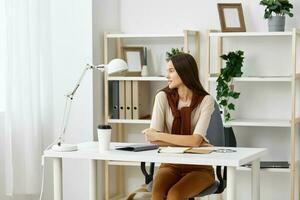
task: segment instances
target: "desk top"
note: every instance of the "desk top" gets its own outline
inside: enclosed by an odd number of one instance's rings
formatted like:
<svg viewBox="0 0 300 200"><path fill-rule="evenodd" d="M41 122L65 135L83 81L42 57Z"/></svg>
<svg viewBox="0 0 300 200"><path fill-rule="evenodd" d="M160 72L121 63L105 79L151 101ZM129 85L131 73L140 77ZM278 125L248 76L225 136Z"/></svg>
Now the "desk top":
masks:
<svg viewBox="0 0 300 200"><path fill-rule="evenodd" d="M245 148L237 147L239 148L229 147L202 147L202 148L225 149L233 149L237 152L225 153L213 152L209 154L186 154L188 153L180 154L158 153L157 154L157 150L144 151L138 152L134 152L118 150L115 150L115 146L125 146L131 144L139 144L137 143L111 143L110 150L106 152L100 153L98 150L98 142L92 142L89 148L79 149L78 151L68 152L58 152L51 150L44 151L44 156L51 158L62 158L83 159L106 160L114 161L145 162L167 163L182 164L212 165L229 166L233 166L237 167L241 165L246 164L255 160L258 159L265 154L267 150L264 148Z"/></svg>

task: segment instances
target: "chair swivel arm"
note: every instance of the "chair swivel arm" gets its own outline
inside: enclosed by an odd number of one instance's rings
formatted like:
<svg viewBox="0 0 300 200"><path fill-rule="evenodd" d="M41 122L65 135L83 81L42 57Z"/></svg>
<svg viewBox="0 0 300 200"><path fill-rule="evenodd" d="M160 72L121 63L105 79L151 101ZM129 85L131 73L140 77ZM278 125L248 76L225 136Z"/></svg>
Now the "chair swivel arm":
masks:
<svg viewBox="0 0 300 200"><path fill-rule="evenodd" d="M150 162L152 163L150 163L149 174L146 168L146 164L145 162L141 162L141 170L145 177L145 184L147 184L151 182L153 180L154 170L155 163Z"/></svg>
<svg viewBox="0 0 300 200"><path fill-rule="evenodd" d="M217 166L216 168L216 172L219 183L219 185L217 191L214 193L218 194L223 192L226 187L227 183L227 167L224 167L223 172L223 177L222 174L222 168L221 166Z"/></svg>

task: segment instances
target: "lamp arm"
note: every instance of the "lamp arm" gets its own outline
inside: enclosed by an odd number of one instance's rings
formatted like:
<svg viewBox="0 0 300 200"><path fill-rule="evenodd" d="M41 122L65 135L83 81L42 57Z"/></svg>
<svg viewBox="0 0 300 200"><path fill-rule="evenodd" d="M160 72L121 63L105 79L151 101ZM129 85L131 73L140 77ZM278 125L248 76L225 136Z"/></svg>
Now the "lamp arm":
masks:
<svg viewBox="0 0 300 200"><path fill-rule="evenodd" d="M60 146L64 139L64 136L66 132L70 114L72 102L75 94L81 83L87 71L91 69L104 70L105 65L99 65L95 66L87 64L81 75L74 88L71 92L66 95L66 99L64 111L62 122L62 126L61 133L58 139L58 145Z"/></svg>
<svg viewBox="0 0 300 200"><path fill-rule="evenodd" d="M70 111L71 111L71 107L73 99L72 99L67 96L66 97L64 112L62 122L61 134L60 135L57 141L58 146L60 146L62 142L63 144L64 138L64 137L67 127L69 119Z"/></svg>
<svg viewBox="0 0 300 200"><path fill-rule="evenodd" d="M68 98L73 99L74 96L76 92L79 87L81 82L82 82L82 80L84 77L86 73L89 69L93 69L94 67L94 66L87 64L86 68L84 69L79 79L76 84L75 88L68 94L67 95Z"/></svg>

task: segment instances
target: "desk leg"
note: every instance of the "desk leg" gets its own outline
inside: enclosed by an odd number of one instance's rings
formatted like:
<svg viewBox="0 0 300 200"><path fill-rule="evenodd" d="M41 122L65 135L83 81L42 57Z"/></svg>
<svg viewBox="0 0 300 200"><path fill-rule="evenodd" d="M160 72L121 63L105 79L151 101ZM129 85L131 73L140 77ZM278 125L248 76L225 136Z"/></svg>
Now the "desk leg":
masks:
<svg viewBox="0 0 300 200"><path fill-rule="evenodd" d="M260 160L256 160L252 162L251 179L252 177L252 200L259 200L260 198Z"/></svg>
<svg viewBox="0 0 300 200"><path fill-rule="evenodd" d="M227 167L227 200L235 200L236 198L236 193L235 189L236 185L235 176L235 169L236 171L235 167Z"/></svg>
<svg viewBox="0 0 300 200"><path fill-rule="evenodd" d="M53 174L54 194L54 200L63 200L62 183L62 158L53 158Z"/></svg>
<svg viewBox="0 0 300 200"><path fill-rule="evenodd" d="M109 200L109 168L108 161L105 161L104 165L105 171L104 169L105 173L104 171L105 177L105 200Z"/></svg>
<svg viewBox="0 0 300 200"><path fill-rule="evenodd" d="M96 172L97 166L97 161L95 160L91 160L90 162L89 183L89 200L96 200L97 198L97 176Z"/></svg>

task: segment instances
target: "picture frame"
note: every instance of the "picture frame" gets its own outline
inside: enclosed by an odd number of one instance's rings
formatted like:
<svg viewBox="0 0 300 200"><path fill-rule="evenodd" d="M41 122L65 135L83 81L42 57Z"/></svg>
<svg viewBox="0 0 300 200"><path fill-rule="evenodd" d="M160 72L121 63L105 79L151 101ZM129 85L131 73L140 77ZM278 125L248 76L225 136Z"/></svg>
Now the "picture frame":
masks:
<svg viewBox="0 0 300 200"><path fill-rule="evenodd" d="M217 4L218 8L219 18L222 32L246 32L246 28L244 18L243 12L242 5L241 3L219 3Z"/></svg>
<svg viewBox="0 0 300 200"><path fill-rule="evenodd" d="M144 47L122 47L122 55L123 59L127 62L128 66L128 71L125 73L128 75L141 75L142 67L144 64Z"/></svg>

